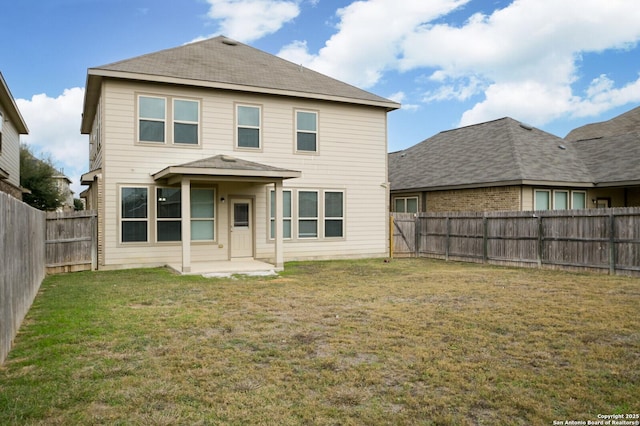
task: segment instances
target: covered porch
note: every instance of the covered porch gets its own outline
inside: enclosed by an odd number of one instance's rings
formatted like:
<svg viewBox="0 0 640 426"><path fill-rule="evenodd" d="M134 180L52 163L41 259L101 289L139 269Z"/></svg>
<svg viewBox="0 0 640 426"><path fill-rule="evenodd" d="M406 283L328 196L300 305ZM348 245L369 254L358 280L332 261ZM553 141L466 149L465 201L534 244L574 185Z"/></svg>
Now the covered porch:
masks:
<svg viewBox="0 0 640 426"><path fill-rule="evenodd" d="M219 155L183 164L167 167L151 175L155 182L162 185L180 187L181 229L181 262L170 262L169 266L180 273L191 274L264 273L270 271L281 271L284 266L283 241L283 180L300 177L301 172L253 162L226 155ZM192 238L192 222L191 189L204 182L226 187L251 187L264 188L268 185L273 185L275 212L269 212L264 203L257 203L259 197L266 197L267 190L252 193L240 192L216 194L217 216L224 218L216 223L216 237L214 244L219 255L214 259L205 261L194 252L194 248L199 248ZM271 237L272 241L273 253L266 256L261 252L261 259L274 259L268 263L256 259L256 241L265 241ZM270 220L270 213L274 215L272 236L266 235L269 231L264 224Z"/></svg>

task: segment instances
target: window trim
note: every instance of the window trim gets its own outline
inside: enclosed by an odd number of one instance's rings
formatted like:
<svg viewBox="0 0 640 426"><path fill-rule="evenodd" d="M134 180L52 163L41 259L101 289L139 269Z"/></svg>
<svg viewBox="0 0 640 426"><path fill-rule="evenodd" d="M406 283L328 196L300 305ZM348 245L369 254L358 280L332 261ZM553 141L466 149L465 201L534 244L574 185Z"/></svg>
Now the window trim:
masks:
<svg viewBox="0 0 640 426"><path fill-rule="evenodd" d="M189 148L193 149L202 147L202 98L193 98L182 96L162 95L144 92L135 92L135 100L136 130L135 139L135 143L139 145L148 146L161 146L170 147ZM164 142L140 140L140 120L146 120L159 122L161 119L143 118L140 115L140 98L148 98L163 99L165 103L164 114ZM198 122L193 122L175 119L175 101L186 101L196 103L198 108ZM194 124L197 126L197 143L194 144L181 142L175 143L175 123Z"/></svg>
<svg viewBox="0 0 640 426"><path fill-rule="evenodd" d="M571 191L570 199L571 205L571 209L587 209L587 191L579 190L575 191ZM574 194L583 194L584 198L584 206L582 207L575 207L574 196Z"/></svg>
<svg viewBox="0 0 640 426"><path fill-rule="evenodd" d="M393 211L399 213L419 213L420 210L419 205L419 197L417 196L404 196L400 197L394 197L393 202ZM415 200L416 204L416 212L407 212L407 201L409 200ZM398 200L402 200L403 202L404 207L404 211L401 212L396 209L396 203Z"/></svg>
<svg viewBox="0 0 640 426"><path fill-rule="evenodd" d="M263 121L262 112L262 105L246 103L236 103L234 106L234 149L237 150L244 151L259 152L263 150L263 132L262 125ZM258 126L239 125L239 107L258 108L258 117L259 121ZM239 131L240 127L248 129L258 129L258 147L247 147L239 145Z"/></svg>
<svg viewBox="0 0 640 426"><path fill-rule="evenodd" d="M148 245L151 241L152 237L150 228L152 219L151 216L151 207L149 201L150 188L148 186L140 185L121 185L118 190L119 196L119 204L117 220L118 220L118 243L126 246L133 245ZM147 199L146 200L146 214L145 218L125 218L123 215L123 189L142 189L146 190ZM142 241L124 241L123 238L123 222L142 222L146 222L146 240Z"/></svg>
<svg viewBox="0 0 640 426"><path fill-rule="evenodd" d="M320 195L321 191L314 189L299 189L297 192L297 197L296 210L297 218L296 222L297 224L296 235L297 239L304 240L318 240L322 234L320 229L321 217ZM316 193L316 217L306 216L300 216L300 194L304 192L312 193ZM314 221L315 219L316 225L316 236L310 236L306 237L300 235L300 225L301 221Z"/></svg>
<svg viewBox="0 0 640 426"><path fill-rule="evenodd" d="M294 211L293 206L294 202L293 195L293 190L289 189L283 189L283 194L285 193L285 192L289 193L289 206L290 216L284 216L284 201L285 199L283 195L283 223L282 225L284 230L284 222L289 221L290 225L290 229L291 233L289 237L284 236L284 231L283 233L283 240L294 240L294 232L293 223ZM268 194L269 221L268 222L269 236L268 240L275 241L275 236L273 232L273 226L275 223L275 216L270 215L273 211L272 194L275 198L275 189L269 189Z"/></svg>
<svg viewBox="0 0 640 426"><path fill-rule="evenodd" d="M192 223L200 221L205 222L213 221L213 239L193 239L194 233L191 227L191 242L193 244L207 244L214 243L218 241L217 217L217 202L216 204L217 196L217 188L214 186L192 186L190 189L190 206L189 210L190 214L190 222L189 226L192 227ZM213 193L213 217L201 218L200 217L194 218L193 216L192 209L193 203L192 190L211 190Z"/></svg>
<svg viewBox="0 0 640 426"><path fill-rule="evenodd" d="M345 210L346 198L344 190L323 190L322 217L322 221L323 227L322 232L323 238L332 240L339 239L344 239L345 235L345 227L346 223L345 214ZM341 216L327 216L326 211L326 204L327 206L326 197L326 193L338 193L342 194L342 201ZM340 220L342 223L341 236L326 236L326 224L328 220Z"/></svg>
<svg viewBox="0 0 640 426"><path fill-rule="evenodd" d="M154 242L158 244L173 244L178 243L182 241L183 232L182 225L182 213L181 204L182 206L181 187L172 187L160 185L155 187L155 194L155 212L153 220L154 220L155 229ZM159 195L159 191L164 189L168 189L177 190L180 195L179 199L180 201L180 210L179 208L180 215L177 217L159 217L159 202L161 202ZM162 222L180 222L180 239L176 240L160 240L158 226Z"/></svg>
<svg viewBox="0 0 640 426"><path fill-rule="evenodd" d="M159 146L157 145L168 145L167 119L168 115L167 97L156 95L138 93L136 96L136 141L140 144ZM141 108L140 103L142 98L161 99L164 101L164 116L163 120L155 118L147 118L141 116ZM141 139L140 125L142 120L157 122L162 122L164 130L164 137L162 142L158 141L150 141Z"/></svg>
<svg viewBox="0 0 640 426"><path fill-rule="evenodd" d="M566 195L566 210L570 210L571 208L571 191L567 190L553 190L553 204L552 209L555 210L560 210L556 205L556 195L560 194L564 194Z"/></svg>
<svg viewBox="0 0 640 426"><path fill-rule="evenodd" d="M294 109L294 153L298 154L309 155L316 155L320 153L319 144L319 122L320 120L319 115L319 111L315 110L303 109ZM301 130L298 129L298 113L307 113L315 115L315 131ZM299 148L298 141L298 133L315 134L315 150L303 150Z"/></svg>
<svg viewBox="0 0 640 426"><path fill-rule="evenodd" d="M533 198L534 204L533 206L535 211L542 210L551 210L552 208L552 203L551 190L539 189L534 189L534 196ZM548 206L546 209L542 209L538 207L538 203L537 196L538 193L546 193L547 195L547 202Z"/></svg>
<svg viewBox="0 0 640 426"><path fill-rule="evenodd" d="M201 127L201 104L200 100L187 98L183 97L171 97L171 102L172 110L171 114L172 120L171 119L172 135L171 133L172 140L172 144L178 146L199 146L201 139L200 131ZM179 120L175 118L176 107L175 106L176 101L191 102L196 104L197 108L197 121L193 122L194 121ZM176 123L181 124L187 124L196 126L196 138L197 140L195 144L182 142L175 142L175 128Z"/></svg>

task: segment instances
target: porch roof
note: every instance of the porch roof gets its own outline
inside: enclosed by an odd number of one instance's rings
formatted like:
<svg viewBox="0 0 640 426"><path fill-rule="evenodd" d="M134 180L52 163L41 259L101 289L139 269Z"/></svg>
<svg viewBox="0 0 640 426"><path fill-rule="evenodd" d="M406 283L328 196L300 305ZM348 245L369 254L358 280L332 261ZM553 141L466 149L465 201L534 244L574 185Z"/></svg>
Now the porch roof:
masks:
<svg viewBox="0 0 640 426"><path fill-rule="evenodd" d="M259 181L264 180L269 181L302 177L302 173L298 171L281 168L241 159L227 155L218 155L178 165L169 166L151 175L155 181L163 179L172 180L179 179L183 176L205 177L230 178L234 180L249 178L254 181Z"/></svg>

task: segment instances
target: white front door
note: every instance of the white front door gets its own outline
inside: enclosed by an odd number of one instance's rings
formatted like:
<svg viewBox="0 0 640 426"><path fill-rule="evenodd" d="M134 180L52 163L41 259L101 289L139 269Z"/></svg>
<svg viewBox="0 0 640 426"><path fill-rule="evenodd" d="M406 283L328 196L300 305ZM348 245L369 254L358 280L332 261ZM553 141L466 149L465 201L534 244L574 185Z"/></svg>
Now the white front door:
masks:
<svg viewBox="0 0 640 426"><path fill-rule="evenodd" d="M253 257L253 237L252 214L252 199L233 199L231 203L230 238L230 258L237 258Z"/></svg>

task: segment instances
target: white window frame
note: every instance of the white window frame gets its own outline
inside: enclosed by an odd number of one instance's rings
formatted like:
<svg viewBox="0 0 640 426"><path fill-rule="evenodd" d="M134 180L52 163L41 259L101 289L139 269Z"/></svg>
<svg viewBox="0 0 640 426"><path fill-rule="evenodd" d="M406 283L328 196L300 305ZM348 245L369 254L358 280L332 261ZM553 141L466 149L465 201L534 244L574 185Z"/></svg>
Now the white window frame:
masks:
<svg viewBox="0 0 640 426"><path fill-rule="evenodd" d="M296 211L297 217L297 235L296 233L298 239L306 240L319 239L320 235L321 235L320 224L321 219L320 214L321 209L320 202L321 202L320 197L321 191L312 189L301 189L297 191L297 201L296 205L297 207ZM312 193L316 193L316 217L309 216L305 216L303 218L300 214L300 194L305 192ZM300 223L304 221L316 221L316 236L301 236L300 229Z"/></svg>
<svg viewBox="0 0 640 426"><path fill-rule="evenodd" d="M167 98L163 96L152 95L146 94L138 94L136 98L137 99L136 108L137 121L136 134L136 139L138 143L143 144L159 145L161 144L166 145L168 137L167 127L168 105ZM141 112L141 106L140 106L142 98L157 99L162 99L164 102L164 119L146 117L142 117ZM141 135L140 128L142 120L156 122L163 122L164 134L163 141L142 140Z"/></svg>
<svg viewBox="0 0 640 426"><path fill-rule="evenodd" d="M284 203L285 199L283 195L283 222L282 226L284 231L284 222L289 222L290 226L290 237L284 236L283 237L284 240L289 240L293 239L294 234L293 223L293 191L289 189L285 189L282 194L289 193L289 208L290 216L284 216ZM271 213L273 212L273 201L275 194L275 190L271 189L269 192L269 210L270 214L269 227L269 239L274 241L275 237L273 230L274 230L275 218Z"/></svg>
<svg viewBox="0 0 640 426"><path fill-rule="evenodd" d="M235 105L235 149L240 150L261 151L263 147L262 136L262 105L248 104L239 103ZM239 143L240 142L239 131L240 128L249 129L254 129L258 130L258 147L254 147L240 146ZM239 122L239 108L254 108L258 110L258 119L259 121L258 126L246 125L241 125Z"/></svg>
<svg viewBox="0 0 640 426"><path fill-rule="evenodd" d="M309 110L301 109L294 109L295 133L295 152L301 154L315 154L319 153L319 115L318 111ZM304 130L298 129L298 113L302 113L311 114L315 115L315 131ZM315 150L308 150L300 149L299 146L298 136L300 133L309 134L315 135Z"/></svg>
<svg viewBox="0 0 640 426"><path fill-rule="evenodd" d="M217 191L215 187L196 186L191 188L190 191L199 190L208 190L212 191L213 195L212 203L213 203L213 217L194 217L192 212L193 208L193 201L192 192L190 198L191 202L190 209L190 227L195 222L212 222L213 230L213 239L194 239L195 234L192 227L191 230L191 241L194 243L209 243L217 241L218 236L216 215L217 213L216 205L217 195Z"/></svg>
<svg viewBox="0 0 640 426"><path fill-rule="evenodd" d="M190 148L196 148L201 147L201 111L202 103L200 99L192 98L168 96L144 93L138 93L136 97L136 114L137 118L136 137L136 143L144 145L161 146L168 146ZM164 125L164 139L162 142L141 140L140 129L140 120L160 122L162 121ZM140 116L140 98L145 98L160 99L164 100L164 119L148 118ZM175 101L183 101L196 103L198 111L197 116L197 121L179 120L175 119ZM193 143L175 142L175 123L182 124L197 125L197 143Z"/></svg>
<svg viewBox="0 0 640 426"><path fill-rule="evenodd" d="M345 238L345 223L346 225L345 212L346 196L344 190L324 190L322 200L322 218L323 230L322 234L325 239L341 239ZM327 216L326 211L326 193L338 193L342 194L342 207L341 216ZM341 236L326 236L326 222L329 220L340 220L342 224Z"/></svg>
<svg viewBox="0 0 640 426"><path fill-rule="evenodd" d="M201 130L200 119L201 114L200 112L201 104L199 100L179 97L171 98L172 114L171 112L172 120L172 125L171 123L172 131L171 137L172 139L172 143L177 146L200 146L200 128ZM197 121L179 120L175 118L176 107L175 106L176 101L189 102L195 103L197 107ZM196 125L196 143L175 142L175 124L181 124Z"/></svg>
<svg viewBox="0 0 640 426"><path fill-rule="evenodd" d="M182 224L182 219L181 215L182 209L179 209L180 215L177 217L159 217L159 203L164 202L159 197L158 193L160 190L167 189L177 190L180 195L181 191L181 188L170 187L162 186L157 186L154 188L155 202L155 241L160 244L171 243L176 243L182 241L183 232L181 222ZM158 225L163 222L180 222L180 239L176 240L159 240L159 234ZM177 198L180 200L180 206L182 202L181 196Z"/></svg>
<svg viewBox="0 0 640 426"><path fill-rule="evenodd" d="M119 189L119 193L118 222L119 236L118 241L122 244L128 245L131 244L147 244L151 241L150 228L151 223L150 200L150 196L151 190L148 186L122 185ZM132 218L124 217L123 212L123 193L125 189L144 189L146 192L146 216L143 218ZM134 241L124 241L123 236L124 228L123 224L127 222L146 222L146 240Z"/></svg>
<svg viewBox="0 0 640 426"><path fill-rule="evenodd" d="M549 190L539 189L535 189L534 192L534 210L551 210L552 208L552 204L551 191ZM537 193L541 193L543 192L547 194L547 203L548 205L546 209L542 209L538 207L537 194Z"/></svg>
<svg viewBox="0 0 640 426"><path fill-rule="evenodd" d="M565 194L566 198L566 210L571 209L571 200L570 191L568 190L554 190L553 193L553 204L552 209L555 210L560 210L557 206L557 200L556 196L560 194Z"/></svg>
<svg viewBox="0 0 640 426"><path fill-rule="evenodd" d="M420 209L419 206L419 197L415 196L410 196L406 197L395 197L393 201L394 211L400 213L418 213ZM407 212L407 201L409 200L415 200L416 204L416 212ZM398 211L396 208L397 205L396 202L402 199L404 208L402 212Z"/></svg>
<svg viewBox="0 0 640 426"><path fill-rule="evenodd" d="M587 191L571 191L571 209L586 209L587 207ZM582 194L584 197L584 205L581 207L575 207L574 195L576 194Z"/></svg>

